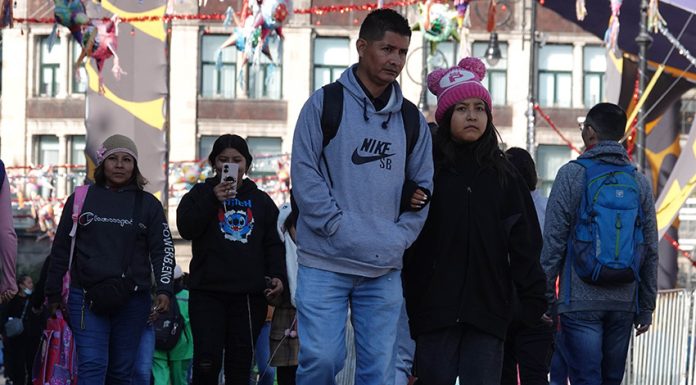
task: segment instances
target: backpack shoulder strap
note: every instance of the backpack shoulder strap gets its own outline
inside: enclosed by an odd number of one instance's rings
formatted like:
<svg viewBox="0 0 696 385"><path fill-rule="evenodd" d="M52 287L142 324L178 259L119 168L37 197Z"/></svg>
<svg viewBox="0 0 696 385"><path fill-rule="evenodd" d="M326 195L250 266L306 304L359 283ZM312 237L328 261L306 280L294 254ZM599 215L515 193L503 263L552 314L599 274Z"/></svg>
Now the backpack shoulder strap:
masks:
<svg viewBox="0 0 696 385"><path fill-rule="evenodd" d="M77 227L77 223L83 207L89 187L89 185L82 185L75 188L74 198L72 210L72 218L73 224L72 228L70 232L70 237L75 238L76 234Z"/></svg>
<svg viewBox="0 0 696 385"><path fill-rule="evenodd" d="M407 157L411 154L418 140L420 128L420 114L417 106L404 97L402 104L401 112L406 136L407 152L406 151Z"/></svg>
<svg viewBox="0 0 696 385"><path fill-rule="evenodd" d="M326 147L331 140L336 136L342 118L343 108L343 88L342 84L336 81L323 86L323 102L321 118L321 125L323 137L323 147Z"/></svg>

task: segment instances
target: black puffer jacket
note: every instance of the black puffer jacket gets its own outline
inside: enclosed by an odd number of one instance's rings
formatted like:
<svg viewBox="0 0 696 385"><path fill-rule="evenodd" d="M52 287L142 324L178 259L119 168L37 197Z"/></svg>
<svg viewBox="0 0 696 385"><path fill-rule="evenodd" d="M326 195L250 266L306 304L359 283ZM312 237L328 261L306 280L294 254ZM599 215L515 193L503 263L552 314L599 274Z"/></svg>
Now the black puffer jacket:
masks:
<svg viewBox="0 0 696 385"><path fill-rule="evenodd" d="M496 169L489 165L478 165L473 155L473 146L461 147L456 166L439 166L434 181L434 192L427 221L418 239L407 253L404 271L404 289L413 336L441 328L462 324L467 324L503 339L512 314L515 288L522 304L522 319L531 324L538 322L546 307L544 298L545 278L539 262L542 240L532 200L527 187L511 166L509 179L502 185Z"/></svg>

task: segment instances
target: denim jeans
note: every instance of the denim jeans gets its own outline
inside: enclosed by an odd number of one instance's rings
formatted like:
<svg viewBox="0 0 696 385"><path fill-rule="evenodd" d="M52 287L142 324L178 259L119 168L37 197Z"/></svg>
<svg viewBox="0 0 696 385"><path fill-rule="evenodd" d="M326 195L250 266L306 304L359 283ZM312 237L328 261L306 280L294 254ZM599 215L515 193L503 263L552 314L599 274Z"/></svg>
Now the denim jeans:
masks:
<svg viewBox="0 0 696 385"><path fill-rule="evenodd" d="M620 385L623 378L627 353L633 325L634 313L617 311L584 311L564 313L560 315L560 335L568 367L570 382L574 385Z"/></svg>
<svg viewBox="0 0 696 385"><path fill-rule="evenodd" d="M549 385L568 385L568 369L564 355L566 354L564 350L563 343L560 338L560 332L556 332L554 346L554 350L550 366L549 381Z"/></svg>
<svg viewBox="0 0 696 385"><path fill-rule="evenodd" d="M396 330L403 300L400 271L393 271L376 278L369 278L311 268L299 265L298 282L296 297L300 345L297 385L328 385L335 384L335 376L342 368L346 356L345 327L349 305L351 309L351 319L355 332L356 354L358 358L356 365L355 385L392 385L394 381L395 361Z"/></svg>
<svg viewBox="0 0 696 385"><path fill-rule="evenodd" d="M404 300L401 310L401 313L398 322L396 349L396 364L395 385L407 385L412 372L413 363L415 351L415 341L411 338L409 326L409 321Z"/></svg>
<svg viewBox="0 0 696 385"><path fill-rule="evenodd" d="M141 335L145 327L149 312L149 307L151 302L149 292L135 292L129 301L115 314L108 316L97 315L93 313L85 306L83 315L83 290L71 287L68 303L68 308L70 319L70 325L76 343L78 370L78 385L100 385L104 384L113 385L117 384L130 385L137 351Z"/></svg>
<svg viewBox="0 0 696 385"><path fill-rule="evenodd" d="M257 339L255 347L255 360L259 378L258 382L254 381L256 379L250 379L249 385L274 385L275 368L269 365L268 365L271 353L270 350L270 329L271 325L270 321L266 321L261 329L261 331Z"/></svg>
<svg viewBox="0 0 696 385"><path fill-rule="evenodd" d="M500 384L503 357L504 341L493 335L489 334L467 325L457 325L422 334L417 337L416 346L415 366L418 385L453 385L458 376L461 384L472 385L485 385Z"/></svg>
<svg viewBox="0 0 696 385"><path fill-rule="evenodd" d="M132 380L132 385L150 385L152 376L153 358L155 347L155 336L154 327L148 323L144 329L141 337L134 365Z"/></svg>

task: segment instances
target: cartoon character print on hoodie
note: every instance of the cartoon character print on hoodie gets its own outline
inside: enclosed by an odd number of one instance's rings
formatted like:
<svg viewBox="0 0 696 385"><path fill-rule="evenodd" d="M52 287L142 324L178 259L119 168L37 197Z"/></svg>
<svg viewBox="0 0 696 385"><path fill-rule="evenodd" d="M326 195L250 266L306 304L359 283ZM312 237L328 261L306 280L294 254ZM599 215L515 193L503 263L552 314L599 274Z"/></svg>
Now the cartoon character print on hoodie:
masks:
<svg viewBox="0 0 696 385"><path fill-rule="evenodd" d="M233 198L225 201L224 207L220 208L218 212L218 218L220 222L219 226L226 240L248 243L248 238L252 233L254 226L254 219L251 200L241 201L235 198ZM242 207L242 209L236 209L234 208Z"/></svg>

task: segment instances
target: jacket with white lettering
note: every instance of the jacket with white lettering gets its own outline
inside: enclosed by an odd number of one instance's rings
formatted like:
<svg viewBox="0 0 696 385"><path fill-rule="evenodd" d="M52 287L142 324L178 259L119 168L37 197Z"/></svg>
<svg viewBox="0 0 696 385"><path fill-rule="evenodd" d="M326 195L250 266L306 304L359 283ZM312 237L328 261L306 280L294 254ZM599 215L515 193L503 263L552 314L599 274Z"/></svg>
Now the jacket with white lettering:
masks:
<svg viewBox="0 0 696 385"><path fill-rule="evenodd" d="M151 273L155 274L158 294L165 293L171 297L173 290L174 246L161 203L152 194L143 191L142 209L138 225L133 223L133 214L137 187L133 184L116 190L97 185L92 185L89 189L79 217L74 257L71 272L71 287L87 288L107 279L122 276L124 254L132 248L133 253L125 275L135 281L137 291L149 291L151 287ZM63 210L52 247L45 292L50 304L60 302L62 278L68 268L70 253L71 239L69 235L72 225L73 194L68 199ZM131 230L137 225L137 235Z"/></svg>
<svg viewBox="0 0 696 385"><path fill-rule="evenodd" d="M262 293L265 288L265 275L286 282L284 246L276 230L276 224L279 211L272 199L251 180L245 178L237 193L237 196L222 203L216 197L212 189L219 183L219 177L214 177L194 186L181 200L177 210L177 227L180 234L184 239L192 240L192 258L190 265L189 290L194 290L235 294Z"/></svg>

